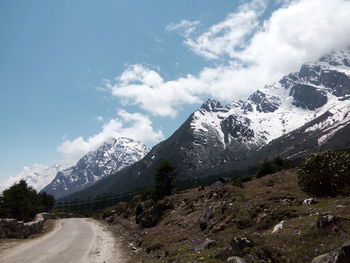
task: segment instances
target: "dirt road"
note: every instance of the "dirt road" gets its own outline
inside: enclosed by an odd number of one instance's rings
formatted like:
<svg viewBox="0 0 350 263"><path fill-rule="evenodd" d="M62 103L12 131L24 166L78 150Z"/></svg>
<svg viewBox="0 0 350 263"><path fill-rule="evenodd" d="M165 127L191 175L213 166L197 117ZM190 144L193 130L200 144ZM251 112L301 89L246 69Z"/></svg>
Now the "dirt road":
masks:
<svg viewBox="0 0 350 263"><path fill-rule="evenodd" d="M116 241L112 234L106 228L106 227L96 220L83 218L72 218L70 219L63 219L58 221L53 231L39 238L29 240L11 248L1 252L0 258L0 262L7 263L17 263L21 262L32 263L67 263L71 262L78 263L122 263L126 262Z"/></svg>

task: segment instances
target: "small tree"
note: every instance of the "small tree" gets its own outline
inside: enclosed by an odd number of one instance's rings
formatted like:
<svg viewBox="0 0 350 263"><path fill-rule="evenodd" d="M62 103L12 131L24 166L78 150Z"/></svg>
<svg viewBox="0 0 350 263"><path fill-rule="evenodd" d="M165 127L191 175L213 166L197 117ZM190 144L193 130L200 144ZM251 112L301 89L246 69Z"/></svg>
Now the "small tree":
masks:
<svg viewBox="0 0 350 263"><path fill-rule="evenodd" d="M154 196L155 199L159 200L163 198L167 195L171 195L174 186L173 184L176 177L176 175L175 171L176 167L169 165L171 164L167 161L162 161L156 170L156 173L154 177L155 181Z"/></svg>
<svg viewBox="0 0 350 263"><path fill-rule="evenodd" d="M27 221L32 220L37 213L51 210L51 209L55 203L54 197L45 193L38 194L35 189L27 185L26 180L21 180L5 190L4 190L0 199L0 217L15 218L18 220Z"/></svg>
<svg viewBox="0 0 350 263"><path fill-rule="evenodd" d="M13 185L9 188L3 191L3 195L2 199L3 203L3 208L5 212L5 217L12 217L21 220L26 221L30 220L34 217L36 213L40 211L41 201L39 196L35 190L32 187L28 186L25 180L20 180L19 182Z"/></svg>
<svg viewBox="0 0 350 263"><path fill-rule="evenodd" d="M50 195L45 192L43 192L39 194L39 195L41 199L42 209L42 211L47 212L48 212L52 209L55 204L55 198L51 195Z"/></svg>
<svg viewBox="0 0 350 263"><path fill-rule="evenodd" d="M334 195L343 191L350 186L350 154L345 152L336 152L328 150L323 152L313 153L306 158L302 166L298 171L298 184L303 191L316 196Z"/></svg>

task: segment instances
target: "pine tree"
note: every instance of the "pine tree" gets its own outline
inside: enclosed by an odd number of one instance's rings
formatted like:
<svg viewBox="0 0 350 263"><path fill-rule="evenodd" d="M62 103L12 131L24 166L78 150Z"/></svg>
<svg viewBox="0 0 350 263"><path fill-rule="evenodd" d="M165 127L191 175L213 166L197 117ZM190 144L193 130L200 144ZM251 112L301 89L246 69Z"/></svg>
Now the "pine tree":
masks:
<svg viewBox="0 0 350 263"><path fill-rule="evenodd" d="M176 177L176 175L175 171L176 167L169 165L171 164L167 161L162 161L156 170L156 173L154 178L155 180L155 186L154 193L155 199L159 200L172 193L174 181Z"/></svg>

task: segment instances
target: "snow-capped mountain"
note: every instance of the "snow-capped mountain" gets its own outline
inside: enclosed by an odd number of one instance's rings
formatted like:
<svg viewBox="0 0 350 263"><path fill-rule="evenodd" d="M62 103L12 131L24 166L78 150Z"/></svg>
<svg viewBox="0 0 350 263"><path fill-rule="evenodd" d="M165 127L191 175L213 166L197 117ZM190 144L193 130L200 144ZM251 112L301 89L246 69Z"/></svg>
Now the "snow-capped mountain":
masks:
<svg viewBox="0 0 350 263"><path fill-rule="evenodd" d="M58 172L57 174L50 184L45 187L42 191L44 191L55 196L55 198L59 198L85 188L105 177L133 164L143 158L150 150L143 144L128 138L121 137L117 139L112 138L104 143L96 150L88 153L79 160L76 165Z"/></svg>
<svg viewBox="0 0 350 263"><path fill-rule="evenodd" d="M217 141L218 147L229 148L232 143L240 143L250 149L259 148L273 140L298 128L328 111L332 113L332 120L327 120L308 130L319 129L343 124L350 120L348 115L350 98L350 49L331 53L316 63L307 63L302 66L299 72L290 74L277 83L266 86L252 94L247 101L232 102L224 107L219 102L208 100L199 110L195 112L191 124L197 141L208 141L208 132Z"/></svg>
<svg viewBox="0 0 350 263"><path fill-rule="evenodd" d="M22 171L16 176L11 177L5 182L0 186L0 191L1 191L9 187L15 183L23 179L27 182L27 184L31 186L38 191L39 191L43 188L50 183L57 173L61 168L61 166L56 164L54 165L50 165L36 164L30 167L24 167Z"/></svg>
<svg viewBox="0 0 350 263"><path fill-rule="evenodd" d="M247 169L265 158L280 155L284 157L297 157L319 148L326 147L341 149L350 144L350 135L344 131L350 131L350 48L330 53L314 63L304 63L298 72L292 73L284 77L278 82L264 87L251 94L246 101L233 101L225 106L215 100L208 100L183 123L175 133L166 140L155 146L142 160L95 185L70 197L75 198L83 198L104 193L118 193L151 185L154 171L162 160L167 160L177 167L178 180L194 180L205 177L232 173L232 171Z"/></svg>

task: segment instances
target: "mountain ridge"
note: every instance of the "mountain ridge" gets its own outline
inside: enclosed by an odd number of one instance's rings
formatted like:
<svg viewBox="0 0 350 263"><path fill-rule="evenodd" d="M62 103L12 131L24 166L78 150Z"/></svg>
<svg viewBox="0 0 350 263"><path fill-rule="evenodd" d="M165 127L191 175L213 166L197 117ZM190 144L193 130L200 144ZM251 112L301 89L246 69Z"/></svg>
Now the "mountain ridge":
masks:
<svg viewBox="0 0 350 263"><path fill-rule="evenodd" d="M153 179L153 171L162 160L166 159L178 167L178 180L195 180L216 173L227 173L248 168L265 157L272 157L269 152L279 153L274 149L279 149L287 158L289 153L295 158L302 154L295 151L302 147L293 147L300 138L307 140L310 136L318 137L317 141L311 140L304 151L311 151L320 148L319 141L323 141L323 147L334 143L334 135L348 127L349 119L347 113L350 108L350 48L340 51L336 51L323 57L315 63L304 63L298 72L290 73L274 84L267 85L251 94L246 101L233 101L225 106L215 100L208 100L196 111L166 140L153 147L149 153L141 160L130 167L114 175L106 178L90 188L70 197L75 198L87 198L100 194L124 192L128 189L146 187L152 185ZM295 134L291 141L284 140L290 134ZM284 150L277 144L284 145ZM346 135L343 140L350 139ZM305 125L308 129L301 130Z"/></svg>
<svg viewBox="0 0 350 263"><path fill-rule="evenodd" d="M55 196L55 198L60 198L90 186L104 177L121 170L129 166L143 158L149 150L144 144L129 138L123 137L118 138L111 138L106 141L97 149L86 154L73 166L58 172L52 182L42 189L42 192L46 192Z"/></svg>

